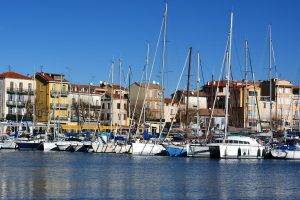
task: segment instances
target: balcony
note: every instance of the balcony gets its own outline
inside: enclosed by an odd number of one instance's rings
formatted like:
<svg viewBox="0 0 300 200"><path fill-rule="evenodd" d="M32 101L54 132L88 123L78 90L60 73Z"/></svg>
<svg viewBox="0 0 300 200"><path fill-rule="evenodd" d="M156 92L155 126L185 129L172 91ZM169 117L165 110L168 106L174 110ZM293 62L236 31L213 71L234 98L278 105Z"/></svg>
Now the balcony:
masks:
<svg viewBox="0 0 300 200"><path fill-rule="evenodd" d="M62 110L66 110L68 108L68 104L57 104L51 103L50 105L51 109Z"/></svg>
<svg viewBox="0 0 300 200"><path fill-rule="evenodd" d="M14 88L7 88L7 93L10 94L17 94L15 93L19 94L30 95L34 95L34 90L32 89Z"/></svg>
<svg viewBox="0 0 300 200"><path fill-rule="evenodd" d="M64 116L58 117L59 116L56 117L52 116L51 119L52 122L67 122L68 121L68 117Z"/></svg>
<svg viewBox="0 0 300 200"><path fill-rule="evenodd" d="M51 96L54 97L67 97L68 95L68 91L64 91L52 90L51 92Z"/></svg>
<svg viewBox="0 0 300 200"><path fill-rule="evenodd" d="M6 105L12 107L17 107L15 106L20 107L25 107L26 104L25 101L12 101L8 100L6 103Z"/></svg>
<svg viewBox="0 0 300 200"><path fill-rule="evenodd" d="M20 112L18 115L18 121L31 121L33 120L33 116L29 114L22 115ZM9 120L16 121L16 114L14 114L10 113L6 115L6 119Z"/></svg>

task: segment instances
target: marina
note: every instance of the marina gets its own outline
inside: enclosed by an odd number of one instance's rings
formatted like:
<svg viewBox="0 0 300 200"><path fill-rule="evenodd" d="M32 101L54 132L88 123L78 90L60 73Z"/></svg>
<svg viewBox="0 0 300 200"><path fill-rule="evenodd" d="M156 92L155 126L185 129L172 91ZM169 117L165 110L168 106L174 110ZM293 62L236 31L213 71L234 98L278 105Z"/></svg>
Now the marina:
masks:
<svg viewBox="0 0 300 200"><path fill-rule="evenodd" d="M300 2L261 2L257 0L247 2L175 1L148 0L131 2L114 0L106 1L91 0L87 2L67 0L62 2L61 1L3 2L1 8L0 63L0 199L126 199L130 200L151 199L248 199L297 199L300 195L298 184L300 173L300 68L298 62L300 29L296 26L299 13Z"/></svg>

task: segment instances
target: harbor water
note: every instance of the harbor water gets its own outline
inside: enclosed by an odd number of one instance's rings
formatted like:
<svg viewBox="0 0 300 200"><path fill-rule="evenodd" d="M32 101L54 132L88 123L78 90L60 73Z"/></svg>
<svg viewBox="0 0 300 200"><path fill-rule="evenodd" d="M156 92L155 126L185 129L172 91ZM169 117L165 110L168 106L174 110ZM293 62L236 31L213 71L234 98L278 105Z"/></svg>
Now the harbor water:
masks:
<svg viewBox="0 0 300 200"><path fill-rule="evenodd" d="M139 156L116 154L78 153L62 152L16 151L6 151L0 150L1 179L0 192L1 199L278 199L299 198L300 192L298 188L300 175L300 162L283 160L241 160L233 159L229 160L205 159Z"/></svg>

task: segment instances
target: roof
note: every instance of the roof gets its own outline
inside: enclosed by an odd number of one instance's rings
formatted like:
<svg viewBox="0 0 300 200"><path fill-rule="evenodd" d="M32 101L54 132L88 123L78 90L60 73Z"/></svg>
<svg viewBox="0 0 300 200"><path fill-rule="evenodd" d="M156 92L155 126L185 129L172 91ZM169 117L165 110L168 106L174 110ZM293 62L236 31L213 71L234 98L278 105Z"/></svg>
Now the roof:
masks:
<svg viewBox="0 0 300 200"><path fill-rule="evenodd" d="M160 85L158 84L149 83L148 89L149 88L150 89L161 89ZM139 87L141 87L146 88L148 84L148 83L144 83L140 82L142 83L134 82L136 83L133 83Z"/></svg>
<svg viewBox="0 0 300 200"><path fill-rule="evenodd" d="M9 71L1 74L0 73L0 78L10 78L19 79L32 80L32 78L27 76L25 76L21 74L15 72Z"/></svg>
<svg viewBox="0 0 300 200"><path fill-rule="evenodd" d="M172 99L170 98L165 98L164 101L165 104L170 104L172 101ZM174 98L173 104L175 103L179 104L178 103Z"/></svg>
<svg viewBox="0 0 300 200"><path fill-rule="evenodd" d="M226 86L226 82L228 81L225 80L222 80L218 81L212 81L208 82L203 86L206 87L217 86L219 82L219 87L224 87ZM229 84L231 88L234 84L234 86L239 85L243 83L243 81L237 80L231 80Z"/></svg>
<svg viewBox="0 0 300 200"><path fill-rule="evenodd" d="M119 98L124 99L128 99L127 95L121 95L120 97L120 94L112 94L112 95L109 93L108 93L104 96L109 98L113 97L113 99L121 99Z"/></svg>
<svg viewBox="0 0 300 200"><path fill-rule="evenodd" d="M64 75L63 74L47 73L42 72L38 72L37 74L36 72L36 78L40 78L39 77L46 81L47 82L56 82L61 80L56 80L55 81L54 76L63 76L63 78L62 82L69 82L68 80L64 79Z"/></svg>
<svg viewBox="0 0 300 200"><path fill-rule="evenodd" d="M213 114L213 116L217 116L221 117L225 116L225 113L223 109L214 109ZM199 109L199 115L202 116L210 116L211 114L211 110L207 109Z"/></svg>
<svg viewBox="0 0 300 200"><path fill-rule="evenodd" d="M120 89L120 85L116 84L112 83L114 84L103 82L100 84L100 87L104 88L108 87L112 88L111 87L115 90L116 90ZM127 90L125 87L121 86L121 90L125 90L123 91Z"/></svg>

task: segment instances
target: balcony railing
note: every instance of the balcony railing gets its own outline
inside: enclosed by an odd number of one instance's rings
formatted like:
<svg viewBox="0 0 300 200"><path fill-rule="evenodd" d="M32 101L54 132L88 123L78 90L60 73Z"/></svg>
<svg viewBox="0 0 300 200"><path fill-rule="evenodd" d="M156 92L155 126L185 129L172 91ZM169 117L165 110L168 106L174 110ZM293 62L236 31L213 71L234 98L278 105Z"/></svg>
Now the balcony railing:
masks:
<svg viewBox="0 0 300 200"><path fill-rule="evenodd" d="M18 93L16 94L34 95L34 90L32 89L14 88L7 88L7 93L11 94L15 94Z"/></svg>
<svg viewBox="0 0 300 200"><path fill-rule="evenodd" d="M68 91L63 91L53 90L51 91L51 95L52 97L56 97L60 96L64 97L68 96Z"/></svg>
<svg viewBox="0 0 300 200"><path fill-rule="evenodd" d="M68 104L57 104L51 103L50 105L51 109L59 109L57 110L62 109L67 109L68 108Z"/></svg>
<svg viewBox="0 0 300 200"><path fill-rule="evenodd" d="M63 116L59 117L58 116L56 117L51 117L51 121L56 121L54 122L63 121L68 121L68 117Z"/></svg>
<svg viewBox="0 0 300 200"><path fill-rule="evenodd" d="M22 115L20 112L18 115L18 121L31 121L33 120L33 116L29 114ZM17 121L16 120L16 114L15 114L10 113L6 115L6 119L9 120Z"/></svg>
<svg viewBox="0 0 300 200"><path fill-rule="evenodd" d="M7 106L10 106L17 107L15 106L20 107L25 107L26 104L25 101L12 101L8 100L6 103Z"/></svg>

